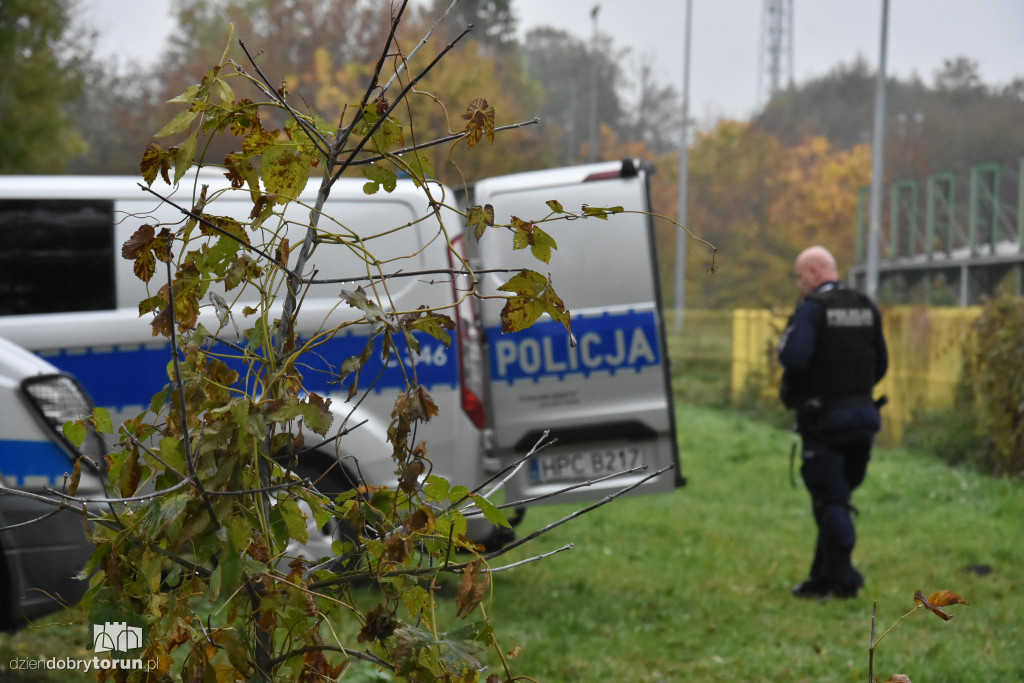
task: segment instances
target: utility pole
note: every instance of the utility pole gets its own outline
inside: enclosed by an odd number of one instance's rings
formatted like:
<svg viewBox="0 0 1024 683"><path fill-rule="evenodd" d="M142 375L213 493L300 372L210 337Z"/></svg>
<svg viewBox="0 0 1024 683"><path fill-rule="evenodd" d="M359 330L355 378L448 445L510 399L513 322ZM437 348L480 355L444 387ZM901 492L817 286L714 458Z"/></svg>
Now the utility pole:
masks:
<svg viewBox="0 0 1024 683"><path fill-rule="evenodd" d="M886 66L889 0L882 0L882 13L880 35L879 62L876 80L876 95L872 152L872 170L869 212L869 228L867 252L866 285L866 293L872 300L877 300L878 282L878 265L880 253L882 200L884 168L884 134L886 99Z"/></svg>
<svg viewBox="0 0 1024 683"><path fill-rule="evenodd" d="M599 136L598 121L598 85L599 43L598 16L601 5L597 4L593 7L591 14L593 25L593 32L591 66L591 96L589 161L595 162L597 158Z"/></svg>
<svg viewBox="0 0 1024 683"><path fill-rule="evenodd" d="M683 67L681 139L679 149L679 177L677 195L678 202L677 221L681 226L686 226L688 219L689 131L689 98L690 52L692 9L692 0L687 0L686 4ZM682 331L684 324L687 247L688 233L682 228L677 228L676 236L674 308L674 328L677 333Z"/></svg>

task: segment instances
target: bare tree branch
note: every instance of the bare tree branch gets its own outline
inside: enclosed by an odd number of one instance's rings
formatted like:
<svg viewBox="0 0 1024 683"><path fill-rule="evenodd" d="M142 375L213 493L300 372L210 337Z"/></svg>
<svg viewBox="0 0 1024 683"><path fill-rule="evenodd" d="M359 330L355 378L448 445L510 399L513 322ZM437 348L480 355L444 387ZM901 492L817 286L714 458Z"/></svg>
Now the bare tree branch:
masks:
<svg viewBox="0 0 1024 683"><path fill-rule="evenodd" d="M68 509L63 506L59 506L54 509L46 513L27 521L23 522L0 526L0 532L3 532L29 526L43 521L59 513L63 509Z"/></svg>
<svg viewBox="0 0 1024 683"><path fill-rule="evenodd" d="M182 441L186 463L189 471L189 480L200 494L214 527L220 530L221 524L217 517L211 501L208 496L195 468L195 454L192 449L188 424L188 414L184 383L181 371L176 319L173 280L170 258L166 263L169 304L167 308L170 316L171 355L179 401L180 415L182 422ZM168 243L168 254L171 253L171 245ZM168 237L169 243L172 237Z"/></svg>
<svg viewBox="0 0 1024 683"><path fill-rule="evenodd" d="M395 667L387 662L366 651L359 651L337 646L328 645L324 644L304 647L279 656L269 660L269 666L274 667L294 657L301 656L307 653L314 652L336 652L344 654L351 658L369 662L393 672L395 671Z"/></svg>
<svg viewBox="0 0 1024 683"><path fill-rule="evenodd" d="M467 130L446 136L400 149L386 156L380 155L351 161L347 164L351 167L376 163L386 159L390 156L399 156L417 150L425 149L449 142L455 141L465 137L469 134ZM536 117L535 118L517 123L500 126L494 129L495 133L522 128L526 126L538 124L542 121Z"/></svg>
<svg viewBox="0 0 1024 683"><path fill-rule="evenodd" d="M483 556L484 561L489 561L531 541L566 523L607 504L637 488L646 482L674 468L674 465L668 465L630 485L614 492L594 503L578 510L495 551ZM375 575L377 579L390 578L401 576L421 576L431 574L439 571L457 573L467 568L470 562L455 564L446 564L440 567L429 566L383 572ZM317 590L357 580L366 574L359 572L350 572L312 583L307 587L311 590Z"/></svg>
<svg viewBox="0 0 1024 683"><path fill-rule="evenodd" d="M460 0L453 0L434 25L423 37L406 58L402 60L395 72L386 84L381 88L382 92L386 92L392 84L405 69L408 63L428 41L433 34L446 19ZM466 31L473 29L471 24Z"/></svg>
<svg viewBox="0 0 1024 683"><path fill-rule="evenodd" d="M289 105L285 96L274 87L249 51L244 42L240 40L239 44L263 85L262 90L280 106L284 108L313 144L324 158L330 158L330 143L319 131ZM237 69L243 73L245 72L236 64Z"/></svg>
<svg viewBox="0 0 1024 683"><path fill-rule="evenodd" d="M555 550L545 553L527 558L510 564L497 567L483 567L482 570L486 573L492 574L505 571L548 558L557 554L573 549L574 544L568 544ZM462 571L458 571L455 573L462 573Z"/></svg>
<svg viewBox="0 0 1024 683"><path fill-rule="evenodd" d="M590 505L562 518L511 543L504 547L485 556L485 560L489 560L502 555L544 534L561 525L609 503L635 489L644 483L674 468L674 465L668 465L645 477L631 485L615 492Z"/></svg>
<svg viewBox="0 0 1024 683"><path fill-rule="evenodd" d="M648 467L645 465L642 466L615 472L598 478L577 483L547 494L532 497L495 506L499 509L508 509L521 507L555 497L571 491L592 486L613 479L635 473L645 471ZM483 514L479 509L471 509L464 512L464 516L478 515Z"/></svg>

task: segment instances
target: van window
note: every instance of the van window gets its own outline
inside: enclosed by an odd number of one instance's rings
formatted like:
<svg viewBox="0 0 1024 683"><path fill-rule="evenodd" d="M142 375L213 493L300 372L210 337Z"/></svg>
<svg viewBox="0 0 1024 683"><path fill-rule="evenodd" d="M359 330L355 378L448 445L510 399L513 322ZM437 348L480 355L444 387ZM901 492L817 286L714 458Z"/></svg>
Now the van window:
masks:
<svg viewBox="0 0 1024 683"><path fill-rule="evenodd" d="M110 309L115 307L113 228L113 200L80 200L18 199L0 201L0 315L66 312Z"/></svg>

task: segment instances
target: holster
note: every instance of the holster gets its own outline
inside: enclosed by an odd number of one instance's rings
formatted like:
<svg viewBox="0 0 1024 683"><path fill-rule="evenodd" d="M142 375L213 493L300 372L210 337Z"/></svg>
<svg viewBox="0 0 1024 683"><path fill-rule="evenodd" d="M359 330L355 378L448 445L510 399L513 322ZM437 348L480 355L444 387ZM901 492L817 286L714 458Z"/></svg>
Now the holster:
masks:
<svg viewBox="0 0 1024 683"><path fill-rule="evenodd" d="M797 430L802 431L807 428L813 426L824 413L824 407L820 399L816 398L812 398L803 402L796 410Z"/></svg>

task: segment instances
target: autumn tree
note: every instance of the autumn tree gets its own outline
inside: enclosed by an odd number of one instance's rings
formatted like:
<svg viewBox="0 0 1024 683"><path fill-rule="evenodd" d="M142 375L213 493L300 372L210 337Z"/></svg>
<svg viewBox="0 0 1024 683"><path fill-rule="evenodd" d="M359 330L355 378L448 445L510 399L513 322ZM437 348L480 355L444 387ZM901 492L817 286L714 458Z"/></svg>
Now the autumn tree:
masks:
<svg viewBox="0 0 1024 683"><path fill-rule="evenodd" d="M671 85L660 82L657 77L658 71L652 54L644 54L637 65L627 73L627 81L632 84L633 96L627 100L627 114L622 133L623 139L642 142L657 155L665 155L678 150L682 119L681 99L676 89Z"/></svg>
<svg viewBox="0 0 1024 683"><path fill-rule="evenodd" d="M930 85L918 75L905 79L889 78L887 84L886 141L886 172L891 179L911 177L923 178L932 173L966 170L976 163L1001 162L1017 166L1024 146L1024 134L1016 123L1024 114L1024 101L1014 95L1013 83L1002 88L986 86L981 80L977 63L962 56L946 60L937 70ZM849 64L840 64L823 76L811 79L776 96L754 120L759 126L778 137L787 146L796 145L808 137L822 135L842 150L871 142L875 81L874 71L863 58Z"/></svg>
<svg viewBox="0 0 1024 683"><path fill-rule="evenodd" d="M166 117L165 102L167 98L158 84L149 79L148 72L134 65L124 70L114 64L88 59L81 64L84 87L68 118L88 145L88 152L71 159L66 171L73 174L132 174L138 171L138 160L150 138L153 130L158 130Z"/></svg>
<svg viewBox="0 0 1024 683"><path fill-rule="evenodd" d="M453 7L450 0L432 0L425 14L428 20L433 21L448 11L448 17L438 34L442 40L452 40L463 27L473 25L475 39L488 50L499 52L513 50L517 47L516 31L517 23L512 0L462 0Z"/></svg>
<svg viewBox="0 0 1024 683"><path fill-rule="evenodd" d="M356 0L287 0L283 2L267 0L174 0L177 25L169 40L169 46L162 59L164 72L161 79L174 94L184 85L195 80L197 73L201 74L206 65L219 61L232 27L236 36L244 36L252 45L260 45L261 58L278 66L280 77L296 87L296 75L306 72L312 64L315 51L320 48L326 49L337 64L372 62L378 47L388 32L389 24L379 7ZM228 56L240 60L244 58L237 46L230 46Z"/></svg>
<svg viewBox="0 0 1024 683"><path fill-rule="evenodd" d="M807 138L798 146L786 149L783 157L777 196L773 200L769 216L769 232L783 235L786 242L779 242L790 250L785 256L790 256L811 244L827 244L839 262L843 271L855 263L856 232L851 218L856 216L857 191L870 182L870 149L866 144L840 150L823 136ZM791 286L791 263L787 262L781 284L785 287Z"/></svg>
<svg viewBox="0 0 1024 683"><path fill-rule="evenodd" d="M0 5L0 108L0 172L54 173L66 168L70 160L85 151L85 142L72 125L68 107L82 92L82 74L78 65L87 53L88 44L69 33L72 4L69 0L4 0Z"/></svg>
<svg viewBox="0 0 1024 683"><path fill-rule="evenodd" d="M619 58L622 52L616 51L608 36L602 36L599 48L595 51L592 46L565 31L548 27L541 27L528 31L522 48L524 64L528 75L542 85L544 96L537 112L544 124L557 129L560 140L561 163L577 163L586 159L583 146L590 144L592 103L597 102L596 120L599 126L606 125L617 134L622 130L624 114L619 93L623 77ZM597 93L591 89L591 72L597 70Z"/></svg>
<svg viewBox="0 0 1024 683"><path fill-rule="evenodd" d="M71 120L90 145L90 155L75 158L70 169L81 173L132 173L138 170L138 157L152 135L175 110L168 101L205 73L210 64L220 62L227 44L227 56L238 61L246 58L230 35L245 36L261 48L261 58L280 65L278 85L294 89L294 99L312 108L318 86L314 75L317 51L325 52L332 63L353 73L353 78L365 78L374 58L374 50L387 33L388 24L374 8L356 0L290 0L284 3L261 0L174 0L171 10L177 24L164 49L154 52L152 66L123 68L115 63L89 59L82 62L84 90L71 108Z"/></svg>
<svg viewBox="0 0 1024 683"><path fill-rule="evenodd" d="M941 92L952 93L963 99L968 99L979 96L983 96L987 90L980 76L978 63L968 58L962 56L951 59L945 59L941 69L935 74L935 88Z"/></svg>
<svg viewBox="0 0 1024 683"><path fill-rule="evenodd" d="M470 31L467 38L451 49L451 58L436 65L419 83L403 105L405 115L416 121L416 129L408 131L410 144L418 140L449 139L423 152L430 160L437 179L457 185L488 176L546 167L552 164L555 130L538 127L533 113L538 96L536 85L523 77L521 72L474 40ZM358 63L336 64L326 49L315 51L312 70L299 78L314 110L326 120L337 120L357 95L360 82L372 71L372 66ZM501 151L492 155L480 155L468 150L466 142L456 134L465 126L465 108L451 109L446 103L458 102L468 104L482 91L490 94L475 105L496 128L510 127L493 142ZM445 43L434 40L428 46L439 50ZM420 68L424 64L413 59L412 68Z"/></svg>
<svg viewBox="0 0 1024 683"><path fill-rule="evenodd" d="M470 182L494 175L545 168L557 165L558 132L538 115L542 94L539 88L515 63L494 54L471 33L468 40L452 52L452 59L437 66L423 82L423 93L409 99L409 115L420 123L422 133L435 137L449 136L463 127L464 110L453 110L442 103L449 102L469 103L475 100L474 93L489 92L489 96L477 104L497 127L515 125L521 122L539 122L523 128L507 131L495 141L496 153L492 155L474 154L464 143L441 146L429 152L439 178L447 182Z"/></svg>
<svg viewBox="0 0 1024 683"><path fill-rule="evenodd" d="M729 308L789 305L796 293L791 279L792 261L803 247L818 243L828 244L844 267L853 264L857 189L869 182L870 156L866 146L840 151L823 137L810 137L794 147L786 147L774 136L751 124L724 121L709 133L699 133L691 154L691 187L690 222L719 247L721 269L714 278L690 278L690 286L698 291L687 294L711 305ZM690 272L702 272L708 264L691 258Z"/></svg>

